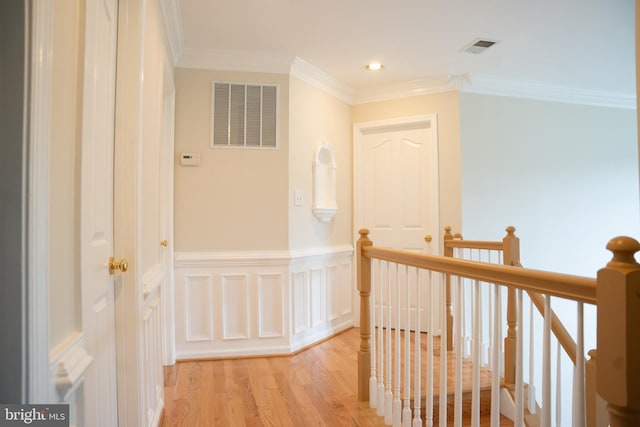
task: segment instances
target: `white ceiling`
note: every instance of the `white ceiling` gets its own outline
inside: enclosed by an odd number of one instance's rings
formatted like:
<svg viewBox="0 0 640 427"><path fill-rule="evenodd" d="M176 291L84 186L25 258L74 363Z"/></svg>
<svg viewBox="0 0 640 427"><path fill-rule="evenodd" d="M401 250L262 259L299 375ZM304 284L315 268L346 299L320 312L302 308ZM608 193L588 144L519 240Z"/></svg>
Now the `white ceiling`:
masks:
<svg viewBox="0 0 640 427"><path fill-rule="evenodd" d="M619 96L635 96L634 0L628 0L261 0L175 0L179 64L192 65L194 57L216 68L228 69L241 68L238 63L251 63L251 70L274 71L282 62L289 65L298 58L343 83L357 94L394 87L426 85L446 81L448 76L469 74L471 85L479 79L555 86L568 90L589 90ZM501 41L481 55L464 54L460 49L479 37ZM375 73L365 71L364 65L372 61L384 62L385 70Z"/></svg>

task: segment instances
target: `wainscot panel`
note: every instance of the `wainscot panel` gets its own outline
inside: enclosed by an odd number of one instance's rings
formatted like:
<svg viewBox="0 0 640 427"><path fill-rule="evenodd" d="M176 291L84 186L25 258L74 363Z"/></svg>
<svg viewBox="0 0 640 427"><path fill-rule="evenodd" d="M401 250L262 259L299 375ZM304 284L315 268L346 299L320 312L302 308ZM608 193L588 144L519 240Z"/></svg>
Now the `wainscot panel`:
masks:
<svg viewBox="0 0 640 427"><path fill-rule="evenodd" d="M227 253L175 253L176 354L178 359L217 358L226 357L289 354L353 326L351 307L353 283L352 272L353 246L317 248L297 252Z"/></svg>
<svg viewBox="0 0 640 427"><path fill-rule="evenodd" d="M70 426L82 425L82 411L83 385L86 371L93 359L90 355L88 355L85 348L84 337L82 333L76 333L71 335L62 343L49 353L49 371L50 379L49 384L53 385L49 393L49 402L69 404Z"/></svg>

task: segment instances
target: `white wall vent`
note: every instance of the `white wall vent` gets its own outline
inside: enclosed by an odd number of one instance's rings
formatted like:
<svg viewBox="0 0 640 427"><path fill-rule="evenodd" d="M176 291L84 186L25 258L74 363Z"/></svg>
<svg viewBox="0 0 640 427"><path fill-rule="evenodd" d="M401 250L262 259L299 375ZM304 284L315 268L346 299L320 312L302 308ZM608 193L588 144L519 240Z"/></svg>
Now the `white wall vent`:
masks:
<svg viewBox="0 0 640 427"><path fill-rule="evenodd" d="M464 47L461 51L467 53L475 54L479 54L484 52L488 49L495 45L499 41L495 40L492 40L484 38L478 38L469 44Z"/></svg>
<svg viewBox="0 0 640 427"><path fill-rule="evenodd" d="M212 82L211 109L211 147L265 148L277 148L277 140L278 116L277 111L278 89L277 85L219 82Z"/></svg>

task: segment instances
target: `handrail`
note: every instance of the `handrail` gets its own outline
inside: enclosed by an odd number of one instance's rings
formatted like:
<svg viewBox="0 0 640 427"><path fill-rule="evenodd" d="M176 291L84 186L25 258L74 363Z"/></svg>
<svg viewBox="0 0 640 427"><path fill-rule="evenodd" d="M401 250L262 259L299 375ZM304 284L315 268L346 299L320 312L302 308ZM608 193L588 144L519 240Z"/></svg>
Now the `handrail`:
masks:
<svg viewBox="0 0 640 427"><path fill-rule="evenodd" d="M554 311L552 309L551 314L552 331L558 341L564 349L574 365L576 364L577 345ZM502 251L504 247L504 241L490 241L464 240L460 238L450 238L444 240L445 248L472 249L489 250ZM544 302L541 295L534 292L528 291L528 295L540 314L544 316ZM446 227L445 232L448 236L451 231L451 227ZM517 259L515 265L521 267L521 265ZM513 227L509 227L514 231Z"/></svg>
<svg viewBox="0 0 640 427"><path fill-rule="evenodd" d="M508 266L456 259L374 247L366 229L362 229L357 244L357 285L360 295L361 344L358 356L358 399L369 400L368 379L375 387L375 378L369 376L371 366L370 341L373 324L370 309L372 257L396 263L485 282L508 286L510 293L519 289L596 305L598 309L597 329L598 367L596 371L597 381L587 382L593 387L594 383L598 395L606 402L609 414L609 425L615 427L640 426L640 394L637 389L640 378L640 371L633 362L640 358L640 324L637 320L640 312L640 303L636 290L640 288L640 265L635 258L636 252L640 251L640 242L630 237L620 236L610 240L606 247L614 254L612 260L604 267L598 270L597 279L534 270L517 267L519 258L517 245L509 245L509 239L505 238L504 259ZM522 423L523 393L521 368L519 366L516 393L516 406L521 408L517 419ZM543 381L543 402L549 402L552 397L548 377L545 385ZM548 349L542 369L550 373ZM544 419L547 424L551 423L549 410L544 410ZM545 331L547 349L550 325L546 322ZM578 323L580 324L582 305L578 304ZM518 350L522 354L522 339L517 344ZM517 298L521 316L522 298ZM578 425L585 425L584 418L579 418ZM549 315L549 301L547 297L545 306ZM513 233L513 227L509 228L509 238ZM511 328L508 308L507 321ZM417 416L419 417L419 404L417 404Z"/></svg>
<svg viewBox="0 0 640 427"><path fill-rule="evenodd" d="M362 256L369 258L374 258L463 277L474 280L500 284L533 292L545 294L585 303L596 304L596 279L524 268L465 260L372 246L364 246L362 250Z"/></svg>

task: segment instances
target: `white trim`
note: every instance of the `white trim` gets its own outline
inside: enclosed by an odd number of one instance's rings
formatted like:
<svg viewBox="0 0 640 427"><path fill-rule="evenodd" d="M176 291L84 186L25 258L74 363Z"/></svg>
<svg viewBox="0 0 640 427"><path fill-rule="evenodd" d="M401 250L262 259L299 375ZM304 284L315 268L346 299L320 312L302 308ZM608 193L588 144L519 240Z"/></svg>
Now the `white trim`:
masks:
<svg viewBox="0 0 640 427"><path fill-rule="evenodd" d="M289 72L292 77L295 77L349 104L353 104L354 94L354 90L348 85L336 79L325 72L300 58L296 57L291 64Z"/></svg>
<svg viewBox="0 0 640 427"><path fill-rule="evenodd" d="M248 251L236 252L175 252L174 257L174 264L175 268L193 267L217 267L240 266L288 266L291 262L295 262L305 258L309 258L326 255L336 255L343 254L349 256L353 254L354 249L352 245L335 245L337 246L306 248L290 251L260 251L252 252Z"/></svg>
<svg viewBox="0 0 640 427"><path fill-rule="evenodd" d="M175 268L191 267L213 267L240 266L253 266L257 265L264 266L279 266L288 265L290 261L290 253L285 251L280 252L276 251L270 251L268 252L175 252L174 257L174 264Z"/></svg>
<svg viewBox="0 0 640 427"><path fill-rule="evenodd" d="M221 292L223 305L222 310L222 322L221 326L222 334L222 341L237 340L250 340L250 314L248 308L250 304L249 273L225 273L220 275L221 285ZM244 330L233 331L228 328L229 322L227 322L229 312L239 313L238 319L242 318L244 325L239 325L240 327L244 326ZM229 290L234 288L244 294L239 296L244 298L244 300L234 301L239 304L227 304L230 302L227 297ZM244 313L240 312L244 309Z"/></svg>
<svg viewBox="0 0 640 427"><path fill-rule="evenodd" d="M280 272L276 273L257 273L257 295L258 301L257 305L258 311L257 317L258 325L257 338L259 339L280 338L285 336L285 309L285 298L284 285L285 281L283 273ZM278 331L267 331L264 327L264 322L263 295L267 293L266 284L269 279L276 279L279 287L280 299L279 303L280 315L279 321L280 326Z"/></svg>
<svg viewBox="0 0 640 427"><path fill-rule="evenodd" d="M70 336L61 344L56 349L52 350L49 356L50 361L49 366L49 370L53 384L55 388L55 393L50 398L57 402L68 402L70 396L84 380L84 375L87 369L93 360L84 347L84 337L82 333L75 333Z"/></svg>
<svg viewBox="0 0 640 427"><path fill-rule="evenodd" d="M33 43L26 51L32 56L27 59L31 66L31 74L26 76L30 83L29 109L28 175L28 214L27 291L28 305L27 312L28 368L28 401L34 403L46 403L49 396L48 325L48 257L49 253L48 242L49 225L48 221L49 201L49 152L51 101L52 27L52 3L48 0L33 0L30 4L32 8L32 21L27 27L27 42Z"/></svg>
<svg viewBox="0 0 640 427"><path fill-rule="evenodd" d="M500 78L488 75L466 73L461 75L449 76L442 75L417 79L406 82L356 89L342 82L320 69L298 57L288 55L260 52L243 52L228 50L219 50L183 48L179 56L176 66L188 68L287 74L299 79L350 105L356 105L454 91L550 101L575 104L631 109L636 109L636 94L621 93L582 87L577 87L534 81Z"/></svg>
<svg viewBox="0 0 640 427"><path fill-rule="evenodd" d="M145 299L159 287L165 277L164 271L161 264L159 262L150 269L143 273L142 277L143 289L143 298Z"/></svg>
<svg viewBox="0 0 640 427"><path fill-rule="evenodd" d="M361 89L356 92L352 104L355 105L418 96L441 93L460 90L458 86L449 76L437 76L435 77L418 79L407 82Z"/></svg>
<svg viewBox="0 0 640 427"><path fill-rule="evenodd" d="M160 6L162 12L166 39L171 56L172 65L176 65L184 48L184 36L180 8L178 4L178 0L160 0Z"/></svg>
<svg viewBox="0 0 640 427"><path fill-rule="evenodd" d="M188 263L176 267L176 355L178 359L239 356L253 356L273 354L288 354L353 325L352 309L353 251L352 245L337 245L325 247L302 249L295 252L192 253ZM212 298L205 295L189 302L186 296L189 280L194 277L207 277L213 288ZM190 341L188 322L190 313L194 313L197 319L204 319L203 325L215 324L213 335L197 341ZM280 307L270 306L265 318L261 304L273 303L277 300ZM224 294L230 290L235 291L230 301ZM332 286L335 298L329 301ZM229 316L231 309L241 310L233 313L233 318ZM233 263L224 262L231 254ZM267 279L273 286L263 287ZM327 311L331 308L333 314L330 318ZM267 259L260 259L257 254L262 254ZM247 301L242 300L246 292ZM311 276L315 279L312 287Z"/></svg>
<svg viewBox="0 0 640 427"><path fill-rule="evenodd" d="M335 335L354 326L350 315L346 320L342 320L334 326L330 326L318 331L314 330L313 333L296 335L292 339L290 344L255 346L248 348L233 348L231 349L211 347L206 349L186 350L179 350L177 353L177 360L241 357L266 356L277 355L289 355L298 351L308 346L315 344L324 339Z"/></svg>
<svg viewBox="0 0 640 427"><path fill-rule="evenodd" d="M174 159L173 155L175 143L174 137L175 131L175 88L173 70L173 65L167 56L164 63L163 104L163 122L162 167L165 183L162 206L164 210L161 234L168 244L164 249L162 256L162 261L165 272L165 281L161 291L162 295L162 335L163 365L175 365L175 306L173 253L174 247L173 219L174 213Z"/></svg>
<svg viewBox="0 0 640 427"><path fill-rule="evenodd" d="M186 68L248 72L288 74L290 66L294 58L294 56L261 52L243 52L227 50L201 49L193 48L184 48L176 65L177 67Z"/></svg>
<svg viewBox="0 0 640 427"><path fill-rule="evenodd" d="M632 94L617 93L589 88L565 86L525 80L513 80L478 74L480 75L471 75L470 84L462 84L461 92L471 93L548 101L582 105L588 105L614 108L637 109L636 96Z"/></svg>
<svg viewBox="0 0 640 427"><path fill-rule="evenodd" d="M213 302L213 285L214 287L212 274L185 274L184 279L184 313L187 313L187 305L190 301L190 294L191 290L190 285L190 279L202 279L206 280L206 283L200 283L206 285L205 289L206 297L206 302ZM212 312L210 309L208 316L208 334L204 334L198 335L192 334L191 323L191 318L187 316L185 318L185 342L213 341L214 337L214 321Z"/></svg>
<svg viewBox="0 0 640 427"><path fill-rule="evenodd" d="M302 249L293 250L290 252L291 260L295 262L303 260L306 258L311 258L321 256L327 256L342 255L349 256L353 255L354 251L353 245L349 244L343 245L337 245L325 247L306 248Z"/></svg>
<svg viewBox="0 0 640 427"><path fill-rule="evenodd" d="M336 325L324 328L318 331L314 329L310 329L311 333L307 334L303 333L292 336L292 341L289 347L289 353L295 352L303 348L317 343L322 340L333 336L343 331L353 327L353 320L350 312L349 315L343 320L341 319Z"/></svg>

